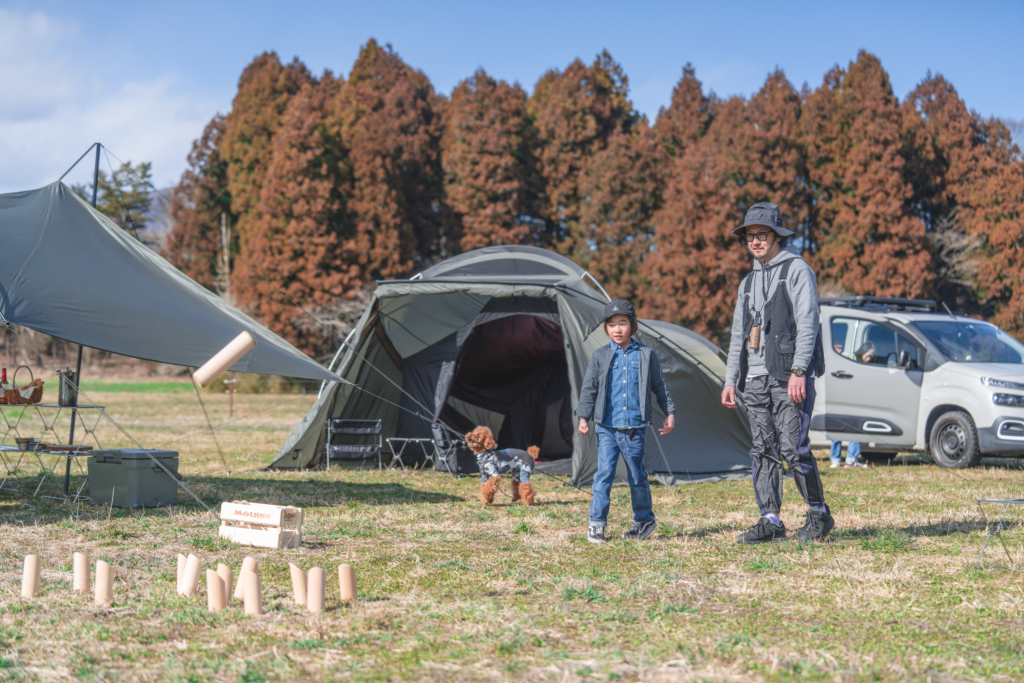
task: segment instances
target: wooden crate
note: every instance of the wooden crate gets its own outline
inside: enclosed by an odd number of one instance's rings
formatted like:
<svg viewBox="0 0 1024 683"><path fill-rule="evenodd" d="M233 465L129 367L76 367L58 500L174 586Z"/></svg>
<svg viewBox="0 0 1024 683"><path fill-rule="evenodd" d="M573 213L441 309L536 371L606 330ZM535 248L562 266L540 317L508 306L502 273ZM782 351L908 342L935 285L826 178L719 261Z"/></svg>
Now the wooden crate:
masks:
<svg viewBox="0 0 1024 683"><path fill-rule="evenodd" d="M301 543L301 534L294 530L269 527L251 527L222 525L219 530L219 536L241 545L279 549L300 547Z"/></svg>
<svg viewBox="0 0 1024 683"><path fill-rule="evenodd" d="M243 545L272 548L288 548L301 546L302 536L303 509L291 506L281 506L237 501L222 504L220 517L222 522L219 532L219 536Z"/></svg>

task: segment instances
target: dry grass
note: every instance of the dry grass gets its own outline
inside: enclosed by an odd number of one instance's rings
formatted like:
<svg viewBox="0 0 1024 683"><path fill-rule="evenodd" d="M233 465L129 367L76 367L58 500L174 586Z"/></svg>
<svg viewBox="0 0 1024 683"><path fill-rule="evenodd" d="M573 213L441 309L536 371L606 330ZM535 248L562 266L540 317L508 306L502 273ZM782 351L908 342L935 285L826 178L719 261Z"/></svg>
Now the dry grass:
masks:
<svg viewBox="0 0 1024 683"><path fill-rule="evenodd" d="M660 532L648 542L591 546L584 537L589 495L540 477L536 482L540 506L478 505L478 480L431 473L366 472L260 473L313 398L297 396L236 396L236 415L260 414L217 430L233 473L227 478L193 397L183 394L107 393L94 396L146 446L179 449L186 480L211 506L232 498L306 506L306 544L293 551L247 551L218 540L215 520L194 504L173 509L126 511L0 492L0 679L125 681L402 680L910 680L1023 680L1024 676L1024 575L1004 570L972 568L985 534L985 520L974 498L1021 494L1022 471L1011 464L954 474L916 461L863 471L823 470L826 489L839 526L831 544L738 547L733 536L756 518L749 481L654 489ZM260 559L268 614L246 619L237 607L220 615L205 612L205 596L187 600L174 595L175 556L196 553L209 568L222 561L237 568L247 552ZM357 567L361 600L351 606L338 606L336 578L329 588L329 609L323 616L310 616L292 604L287 562L327 568L329 578L342 561ZM103 610L71 594L71 554L76 548L112 563L117 573L115 606ZM43 559L42 595L31 602L19 598L21 560L32 551ZM627 489L613 491L612 531L629 526ZM794 486L787 484L784 519L792 529L803 521ZM1016 524L1005 536L1020 564L1022 531ZM207 397L216 423L227 419L224 397ZM125 445L110 427L98 431L104 445ZM35 488L35 468L25 466L18 484Z"/></svg>

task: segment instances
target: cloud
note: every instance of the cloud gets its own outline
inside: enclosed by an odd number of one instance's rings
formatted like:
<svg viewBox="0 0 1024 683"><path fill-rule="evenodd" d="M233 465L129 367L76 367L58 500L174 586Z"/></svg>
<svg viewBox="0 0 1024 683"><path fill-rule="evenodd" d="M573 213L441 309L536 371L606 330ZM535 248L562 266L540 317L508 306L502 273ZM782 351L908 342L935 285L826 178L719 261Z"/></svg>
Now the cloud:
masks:
<svg viewBox="0 0 1024 683"><path fill-rule="evenodd" d="M170 72L139 82L109 82L73 58L71 48L80 37L77 26L56 20L41 12L24 15L0 8L0 93L0 160L0 192L33 189L55 181L92 142L99 141L124 160L153 162L154 179L158 186L174 185L182 171L193 140L198 137L221 103L185 93L176 75ZM89 174L78 177L85 164L76 169L76 180L83 181Z"/></svg>

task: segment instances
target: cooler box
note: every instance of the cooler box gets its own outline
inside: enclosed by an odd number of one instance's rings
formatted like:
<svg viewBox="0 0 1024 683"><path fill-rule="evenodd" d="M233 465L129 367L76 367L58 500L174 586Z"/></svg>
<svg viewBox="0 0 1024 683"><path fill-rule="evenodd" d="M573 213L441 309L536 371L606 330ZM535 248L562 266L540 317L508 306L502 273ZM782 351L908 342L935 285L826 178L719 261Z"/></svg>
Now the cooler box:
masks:
<svg viewBox="0 0 1024 683"><path fill-rule="evenodd" d="M148 456L146 451L138 449L94 450L89 452L88 467L89 498L93 504L110 505L113 499L113 506L133 509L164 506L177 504L177 483ZM178 451L149 450L174 476L178 478Z"/></svg>

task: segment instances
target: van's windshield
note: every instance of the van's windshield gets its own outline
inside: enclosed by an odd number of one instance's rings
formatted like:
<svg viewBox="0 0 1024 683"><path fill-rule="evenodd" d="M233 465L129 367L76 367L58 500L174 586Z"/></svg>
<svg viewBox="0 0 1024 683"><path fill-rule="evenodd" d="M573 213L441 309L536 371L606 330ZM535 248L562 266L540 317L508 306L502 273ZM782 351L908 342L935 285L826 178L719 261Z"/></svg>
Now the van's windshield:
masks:
<svg viewBox="0 0 1024 683"><path fill-rule="evenodd" d="M912 323L950 360L956 362L1024 363L1024 346L994 325L977 321L916 321Z"/></svg>

